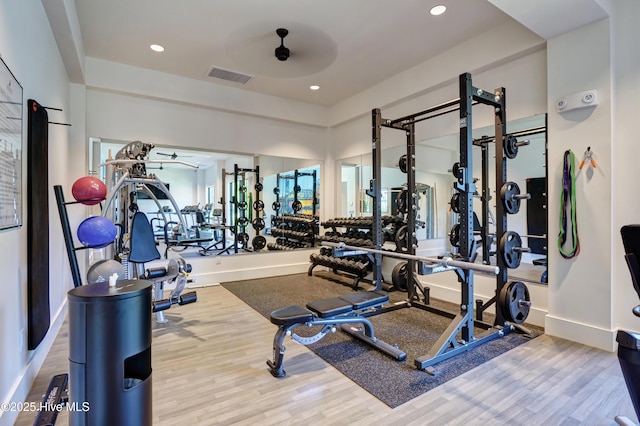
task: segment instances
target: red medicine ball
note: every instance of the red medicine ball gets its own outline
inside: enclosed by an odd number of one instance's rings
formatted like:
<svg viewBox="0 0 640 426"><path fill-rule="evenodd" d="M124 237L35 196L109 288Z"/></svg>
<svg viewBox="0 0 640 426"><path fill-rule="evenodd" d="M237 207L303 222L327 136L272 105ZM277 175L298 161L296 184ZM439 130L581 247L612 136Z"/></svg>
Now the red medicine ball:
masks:
<svg viewBox="0 0 640 426"><path fill-rule="evenodd" d="M106 197L107 191L106 185L98 178L91 176L84 176L75 181L72 187L72 194L76 201L86 205L93 205L98 204Z"/></svg>

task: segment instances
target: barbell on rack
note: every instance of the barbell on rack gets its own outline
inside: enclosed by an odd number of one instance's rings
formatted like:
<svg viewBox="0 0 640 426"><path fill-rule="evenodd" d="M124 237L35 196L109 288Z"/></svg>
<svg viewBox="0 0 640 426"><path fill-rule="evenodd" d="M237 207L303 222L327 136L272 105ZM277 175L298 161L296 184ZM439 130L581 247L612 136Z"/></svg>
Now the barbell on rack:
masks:
<svg viewBox="0 0 640 426"><path fill-rule="evenodd" d="M444 257L440 258L432 257L425 257L388 251L356 246L350 246L343 243L335 243L323 241L320 245L341 249L360 251L375 254L381 254L388 257L410 260L414 260L424 262L433 265L441 265L445 267L456 268L488 273L496 275L499 273L499 267L495 266L485 265L459 260L455 260L451 257Z"/></svg>

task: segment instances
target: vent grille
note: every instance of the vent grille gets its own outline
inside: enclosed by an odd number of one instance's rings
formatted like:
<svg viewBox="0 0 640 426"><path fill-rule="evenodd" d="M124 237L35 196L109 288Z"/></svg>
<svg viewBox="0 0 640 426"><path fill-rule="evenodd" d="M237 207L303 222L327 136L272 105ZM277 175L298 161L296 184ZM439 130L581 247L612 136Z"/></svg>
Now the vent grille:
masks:
<svg viewBox="0 0 640 426"><path fill-rule="evenodd" d="M245 84L252 78L254 77L253 75L245 74L238 72L225 69L219 67L213 66L210 70L208 74L209 77L218 78L224 80L238 83Z"/></svg>

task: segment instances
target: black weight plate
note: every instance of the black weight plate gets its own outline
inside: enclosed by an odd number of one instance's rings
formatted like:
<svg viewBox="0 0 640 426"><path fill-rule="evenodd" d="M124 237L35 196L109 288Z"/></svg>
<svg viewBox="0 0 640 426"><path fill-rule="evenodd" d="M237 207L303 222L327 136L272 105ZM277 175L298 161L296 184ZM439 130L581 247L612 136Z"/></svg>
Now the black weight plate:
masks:
<svg viewBox="0 0 640 426"><path fill-rule="evenodd" d="M263 211L264 209L264 202L261 200L256 200L253 204L254 209L257 211Z"/></svg>
<svg viewBox="0 0 640 426"><path fill-rule="evenodd" d="M254 220L253 218L252 224L253 228L257 231L263 230L265 226L265 222L264 219L260 218L255 218Z"/></svg>
<svg viewBox="0 0 640 426"><path fill-rule="evenodd" d="M450 201L450 205L451 209L454 213L459 213L460 211L460 193L456 192L457 193L454 193Z"/></svg>
<svg viewBox="0 0 640 426"><path fill-rule="evenodd" d="M450 242L453 247L459 247L460 245L460 224L455 224L452 228L449 235L450 239Z"/></svg>
<svg viewBox="0 0 640 426"><path fill-rule="evenodd" d="M239 217L237 221L237 224L242 227L246 227L249 222L249 220L247 217L243 216L241 217Z"/></svg>
<svg viewBox="0 0 640 426"><path fill-rule="evenodd" d="M392 274L392 283L395 289L399 291L407 291L408 277L408 273L407 262L400 262L393 267Z"/></svg>
<svg viewBox="0 0 640 426"><path fill-rule="evenodd" d="M400 157L398 164L399 168L403 173L407 173L407 158L406 154Z"/></svg>
<svg viewBox="0 0 640 426"><path fill-rule="evenodd" d="M245 201L240 201L238 204L238 208L242 210L246 210L248 203Z"/></svg>
<svg viewBox="0 0 640 426"><path fill-rule="evenodd" d="M280 193L280 189L278 187L274 187L273 192L275 195L279 195Z"/></svg>
<svg viewBox="0 0 640 426"><path fill-rule="evenodd" d="M280 209L281 205L279 202L273 202L272 205L272 209L277 211L278 210Z"/></svg>
<svg viewBox="0 0 640 426"><path fill-rule="evenodd" d="M509 214L518 214L520 207L520 199L514 197L520 195L520 189L516 182L509 181L504 183L501 188L500 196L505 212Z"/></svg>
<svg viewBox="0 0 640 426"><path fill-rule="evenodd" d="M516 158L518 153L517 138L511 135L507 135L504 141L503 148L504 154L507 158L512 159Z"/></svg>
<svg viewBox="0 0 640 426"><path fill-rule="evenodd" d="M459 179L462 177L462 172L460 168L460 164L461 163L457 162L453 164L452 171L453 176Z"/></svg>
<svg viewBox="0 0 640 426"><path fill-rule="evenodd" d="M405 189L402 189L398 194L396 198L396 202L398 210L402 213L407 213L408 209L408 204L409 202L408 197L409 191Z"/></svg>
<svg viewBox="0 0 640 426"><path fill-rule="evenodd" d="M246 233L242 232L237 235L237 241L245 248L249 241L249 235Z"/></svg>
<svg viewBox="0 0 640 426"><path fill-rule="evenodd" d="M530 297L527 286L522 282L517 281L515 282L511 282L503 286L499 298L504 318L510 321L519 324L524 322L528 316L530 309Z"/></svg>
<svg viewBox="0 0 640 426"><path fill-rule="evenodd" d="M302 208L302 203L298 200L297 200L292 203L292 209L296 212L300 211Z"/></svg>
<svg viewBox="0 0 640 426"><path fill-rule="evenodd" d="M301 191L301 186L299 185L295 185L294 188L294 192L298 193L299 192Z"/></svg>
<svg viewBox="0 0 640 426"><path fill-rule="evenodd" d="M519 267L521 260L522 252L516 249L522 248L522 241L518 233L511 231L506 231L500 239L500 246L499 246L502 258L507 268L514 269Z"/></svg>
<svg viewBox="0 0 640 426"><path fill-rule="evenodd" d="M261 192L263 189L263 184L259 182L257 183L256 183L254 187L257 192Z"/></svg>
<svg viewBox="0 0 640 426"><path fill-rule="evenodd" d="M264 236L258 235L259 236L255 236L252 240L252 245L255 250L259 250L263 249L266 245L266 239Z"/></svg>
<svg viewBox="0 0 640 426"><path fill-rule="evenodd" d="M245 192L247 191L247 187L243 185L239 187L239 191L241 192Z"/></svg>
<svg viewBox="0 0 640 426"><path fill-rule="evenodd" d="M408 236L408 226L404 225L399 228L395 235L396 251L401 252L407 252L408 250L407 244Z"/></svg>

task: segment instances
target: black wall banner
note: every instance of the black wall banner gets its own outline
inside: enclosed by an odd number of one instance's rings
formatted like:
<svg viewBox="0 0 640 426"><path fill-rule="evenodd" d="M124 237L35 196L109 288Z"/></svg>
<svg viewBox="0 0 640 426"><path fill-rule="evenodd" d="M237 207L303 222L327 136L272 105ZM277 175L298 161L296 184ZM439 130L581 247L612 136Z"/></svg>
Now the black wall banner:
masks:
<svg viewBox="0 0 640 426"><path fill-rule="evenodd" d="M48 181L48 115L46 109L30 98L28 104L27 178L27 279L28 301L28 349L32 350L36 348L45 336L50 325L49 284L49 234Z"/></svg>

